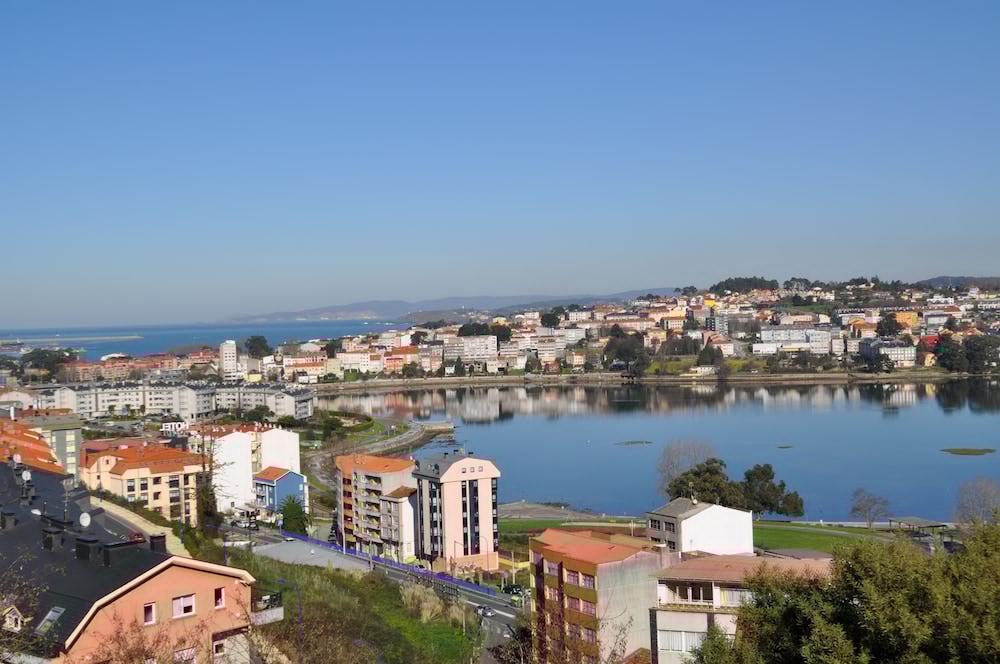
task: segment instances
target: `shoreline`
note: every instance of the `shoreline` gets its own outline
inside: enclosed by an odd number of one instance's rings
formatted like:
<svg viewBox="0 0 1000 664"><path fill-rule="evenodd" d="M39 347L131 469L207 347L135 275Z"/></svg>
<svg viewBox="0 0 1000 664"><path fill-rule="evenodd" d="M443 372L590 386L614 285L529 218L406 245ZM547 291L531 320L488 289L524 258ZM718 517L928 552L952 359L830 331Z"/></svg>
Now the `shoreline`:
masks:
<svg viewBox="0 0 1000 664"><path fill-rule="evenodd" d="M871 374L844 372L834 372L819 374L770 374L732 375L722 380L716 376L694 377L652 375L629 378L616 373L597 373L508 376L437 377L385 379L331 383L319 383L314 386L318 397L322 397L355 392L371 392L419 389L481 387L537 387L573 385L586 386L659 385L725 386L730 385L791 385L913 384L938 383L977 378L991 378L991 374L948 373L940 371L919 369L898 371L888 374Z"/></svg>

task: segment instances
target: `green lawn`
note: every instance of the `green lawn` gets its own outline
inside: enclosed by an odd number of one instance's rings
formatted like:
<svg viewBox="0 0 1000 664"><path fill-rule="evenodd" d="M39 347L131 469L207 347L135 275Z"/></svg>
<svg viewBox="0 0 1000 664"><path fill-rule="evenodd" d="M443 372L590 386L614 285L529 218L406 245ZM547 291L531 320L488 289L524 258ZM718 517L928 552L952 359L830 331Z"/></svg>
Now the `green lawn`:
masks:
<svg viewBox="0 0 1000 664"><path fill-rule="evenodd" d="M756 523L754 527L754 546L766 549L782 549L793 548L812 549L831 553L836 545L849 542L856 538L851 536L864 537L867 531L858 528L817 526L808 530L801 530L780 524L766 523Z"/></svg>

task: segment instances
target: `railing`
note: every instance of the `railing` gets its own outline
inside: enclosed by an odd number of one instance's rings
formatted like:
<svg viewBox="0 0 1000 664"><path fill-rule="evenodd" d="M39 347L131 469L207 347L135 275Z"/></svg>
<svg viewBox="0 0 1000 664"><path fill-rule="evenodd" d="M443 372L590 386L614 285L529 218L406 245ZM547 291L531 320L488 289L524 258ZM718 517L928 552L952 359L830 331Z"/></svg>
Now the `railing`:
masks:
<svg viewBox="0 0 1000 664"><path fill-rule="evenodd" d="M496 598L499 594L496 589L460 579L442 572L436 572L412 565L383 558L379 556L365 554L351 549L347 549L334 543L320 540L296 533L280 530L280 534L284 537L290 537L308 543L313 546L318 546L361 560L370 561L375 564L405 572L413 576L420 581L445 584L460 589Z"/></svg>

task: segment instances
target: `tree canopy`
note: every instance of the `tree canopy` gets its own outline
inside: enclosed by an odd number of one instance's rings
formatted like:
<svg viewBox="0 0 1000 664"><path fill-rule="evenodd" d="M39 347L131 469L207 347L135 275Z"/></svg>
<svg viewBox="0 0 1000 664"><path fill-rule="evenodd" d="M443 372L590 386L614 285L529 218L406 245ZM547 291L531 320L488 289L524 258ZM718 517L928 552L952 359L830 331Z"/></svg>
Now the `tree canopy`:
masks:
<svg viewBox="0 0 1000 664"><path fill-rule="evenodd" d="M487 323L472 322L468 322L459 327L458 336L478 336L490 334L490 327Z"/></svg>
<svg viewBox="0 0 1000 664"><path fill-rule="evenodd" d="M246 353L253 358L259 359L272 354L273 350L264 336L258 335L254 335L249 337L244 341L243 346Z"/></svg>
<svg viewBox="0 0 1000 664"><path fill-rule="evenodd" d="M279 507L282 517L282 528L287 531L303 534L307 534L307 530L310 523L310 517L305 511L302 503L297 497L289 495L284 499Z"/></svg>
<svg viewBox="0 0 1000 664"><path fill-rule="evenodd" d="M893 337L899 334L902 329L902 325L898 321L893 313L887 312L883 312L881 317L876 326L876 333L881 337Z"/></svg>
<svg viewBox="0 0 1000 664"><path fill-rule="evenodd" d="M752 599L738 610L738 635L734 641L711 634L692 659L698 664L911 664L993 662L1000 651L1000 565L1000 526L977 526L964 541L965 548L952 555L941 552L929 555L908 541L900 539L890 542L848 539L835 550L830 579L776 574L763 569L748 580Z"/></svg>
<svg viewBox="0 0 1000 664"><path fill-rule="evenodd" d="M617 362L623 363L634 372L641 373L649 366L650 362L649 354L645 348L642 335L637 333L631 335L617 336L612 336L604 350L605 363L609 366Z"/></svg>
<svg viewBox="0 0 1000 664"><path fill-rule="evenodd" d="M540 320L542 326L554 328L559 326L562 319L561 315L553 311L542 314Z"/></svg>
<svg viewBox="0 0 1000 664"><path fill-rule="evenodd" d="M711 286L709 290L715 292L721 292L728 291L740 293L745 293L754 290L774 290L779 288L779 282L776 280L769 280L763 277L755 276L750 277L731 277L723 280Z"/></svg>
<svg viewBox="0 0 1000 664"><path fill-rule="evenodd" d="M801 496L796 492L788 491L784 481L776 481L773 468L770 464L756 465L744 472L744 480L737 482L729 479L724 461L717 458L709 458L677 476L667 484L667 493L672 497L690 497L734 508L751 510L759 514L775 513L790 516L801 516L804 512L804 505Z"/></svg>

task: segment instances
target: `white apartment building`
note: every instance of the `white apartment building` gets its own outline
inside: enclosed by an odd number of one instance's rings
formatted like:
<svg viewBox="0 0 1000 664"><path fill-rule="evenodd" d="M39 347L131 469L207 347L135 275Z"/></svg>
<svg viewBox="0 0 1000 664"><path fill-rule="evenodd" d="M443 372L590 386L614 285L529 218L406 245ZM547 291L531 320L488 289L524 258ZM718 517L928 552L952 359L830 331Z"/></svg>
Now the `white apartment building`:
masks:
<svg viewBox="0 0 1000 664"><path fill-rule="evenodd" d="M32 391L35 408L65 408L87 419L114 414L176 415L188 422L199 421L215 413L217 409L249 409L259 405L267 406L276 417L291 416L301 419L312 415L316 395L312 390L291 388L280 385L257 384L249 385L238 384L220 385L205 383L154 383L123 382L119 383L87 383L54 387Z"/></svg>
<svg viewBox="0 0 1000 664"><path fill-rule="evenodd" d="M218 510L225 512L253 505L257 502L253 479L254 475L269 467L283 468L301 474L299 435L292 431L264 425L248 425L222 426L204 425L190 430L189 445L192 452L206 454L211 459L212 471ZM308 485L305 489L307 499L305 505L308 511Z"/></svg>
<svg viewBox="0 0 1000 664"><path fill-rule="evenodd" d="M220 344L219 353L219 375L226 381L233 381L241 379L243 377L239 363L237 345L234 340L226 340Z"/></svg>
<svg viewBox="0 0 1000 664"><path fill-rule="evenodd" d="M860 339L859 352L862 357L868 360L874 359L878 354L889 358L896 368L907 368L914 367L916 363L916 347L901 340L874 338Z"/></svg>
<svg viewBox="0 0 1000 664"><path fill-rule="evenodd" d="M768 352L773 346L767 344L775 344L778 351L794 352L799 351L806 351L816 354L829 354L831 350L831 341L833 336L831 328L803 325L772 325L762 327L760 333L761 344L754 344L754 354L774 354Z"/></svg>
<svg viewBox="0 0 1000 664"><path fill-rule="evenodd" d="M679 553L700 552L719 555L728 554L752 554L754 550L752 512L730 508L711 503L697 501L682 497L675 499L656 510L647 513L647 538L655 545L664 547L667 551Z"/></svg>
<svg viewBox="0 0 1000 664"><path fill-rule="evenodd" d="M443 359L448 362L461 358L463 362L484 362L488 360L497 358L498 348L498 343L496 335L478 335L474 336L465 336L449 339L444 342Z"/></svg>

